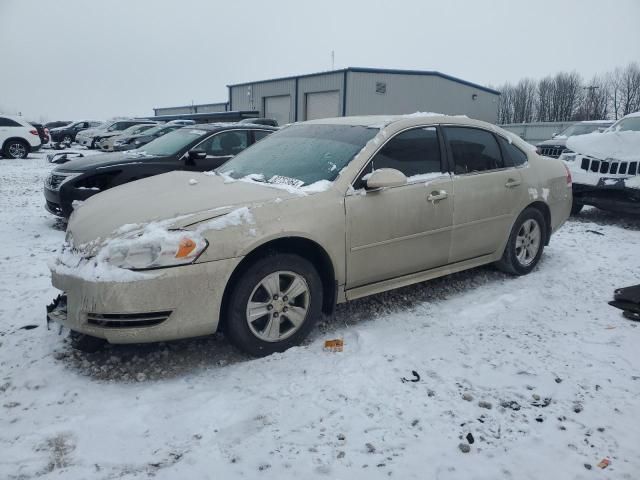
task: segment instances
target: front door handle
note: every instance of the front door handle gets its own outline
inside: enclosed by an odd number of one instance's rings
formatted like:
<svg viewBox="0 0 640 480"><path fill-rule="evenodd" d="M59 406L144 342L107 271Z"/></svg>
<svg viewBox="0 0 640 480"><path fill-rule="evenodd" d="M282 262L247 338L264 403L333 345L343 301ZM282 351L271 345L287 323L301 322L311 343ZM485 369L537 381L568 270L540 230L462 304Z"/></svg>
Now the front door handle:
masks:
<svg viewBox="0 0 640 480"><path fill-rule="evenodd" d="M439 190L441 191L434 191L429 194L427 198L427 200L435 204L437 202L447 198L448 197L448 193L443 190Z"/></svg>
<svg viewBox="0 0 640 480"><path fill-rule="evenodd" d="M518 186L521 185L521 181L519 180L514 179L510 178L511 179L508 179L505 185L506 188L513 188Z"/></svg>

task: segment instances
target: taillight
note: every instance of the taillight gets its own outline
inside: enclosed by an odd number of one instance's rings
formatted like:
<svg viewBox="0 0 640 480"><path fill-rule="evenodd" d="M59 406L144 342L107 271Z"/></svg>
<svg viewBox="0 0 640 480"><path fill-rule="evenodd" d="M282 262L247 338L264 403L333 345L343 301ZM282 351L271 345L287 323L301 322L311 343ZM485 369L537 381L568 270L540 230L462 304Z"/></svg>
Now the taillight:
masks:
<svg viewBox="0 0 640 480"><path fill-rule="evenodd" d="M566 176L567 186L572 186L572 176L570 171L566 164L563 164L565 168L566 172Z"/></svg>
<svg viewBox="0 0 640 480"><path fill-rule="evenodd" d="M30 130L30 133L37 136L39 135L37 130L33 129L35 130Z"/></svg>

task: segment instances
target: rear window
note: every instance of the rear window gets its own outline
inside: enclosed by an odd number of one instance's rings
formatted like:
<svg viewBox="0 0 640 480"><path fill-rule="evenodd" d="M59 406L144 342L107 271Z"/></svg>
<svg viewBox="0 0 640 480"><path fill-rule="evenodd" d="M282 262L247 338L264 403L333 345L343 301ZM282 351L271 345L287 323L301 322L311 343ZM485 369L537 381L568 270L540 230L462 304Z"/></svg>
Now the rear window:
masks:
<svg viewBox="0 0 640 480"><path fill-rule="evenodd" d="M525 164L527 161L527 157L526 153L519 148L502 137L498 136L501 147L502 148L505 166L509 167L512 166L519 166Z"/></svg>

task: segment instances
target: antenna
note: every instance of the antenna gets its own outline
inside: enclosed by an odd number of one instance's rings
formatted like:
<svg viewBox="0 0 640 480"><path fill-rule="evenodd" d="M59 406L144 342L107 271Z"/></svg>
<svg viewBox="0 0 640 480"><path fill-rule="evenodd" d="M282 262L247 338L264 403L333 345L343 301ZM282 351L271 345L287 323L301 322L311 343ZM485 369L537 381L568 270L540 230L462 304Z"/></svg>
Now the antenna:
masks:
<svg viewBox="0 0 640 480"><path fill-rule="evenodd" d="M331 69L334 70L335 68L335 52L333 49L331 52Z"/></svg>

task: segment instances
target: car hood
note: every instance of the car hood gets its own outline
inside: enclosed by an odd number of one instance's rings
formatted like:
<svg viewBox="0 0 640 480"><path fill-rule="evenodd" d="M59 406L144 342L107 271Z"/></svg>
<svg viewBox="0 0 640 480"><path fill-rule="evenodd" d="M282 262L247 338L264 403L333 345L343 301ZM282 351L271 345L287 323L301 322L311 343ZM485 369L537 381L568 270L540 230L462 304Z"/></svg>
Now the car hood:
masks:
<svg viewBox="0 0 640 480"><path fill-rule="evenodd" d="M76 247L90 242L99 243L112 236L114 232L124 226L128 226L127 231L131 231L130 225L142 225L155 221L172 220L170 224L172 228L180 228L220 216L240 207L281 200L296 196L295 193L271 186L241 181L229 181L220 176L209 173L177 171L136 181L108 190L90 198L75 210L69 222L68 230Z"/></svg>
<svg viewBox="0 0 640 480"><path fill-rule="evenodd" d="M560 146L564 146L566 145L567 137L563 136L555 136L557 137L538 143L537 146L553 146L557 145Z"/></svg>
<svg viewBox="0 0 640 480"><path fill-rule="evenodd" d="M100 167L108 167L123 164L143 162L156 157L147 155L143 155L135 150L131 151L93 155L76 158L55 169L52 173L59 172L85 172Z"/></svg>
<svg viewBox="0 0 640 480"><path fill-rule="evenodd" d="M640 160L640 132L630 131L614 131L610 132L594 133L571 137L567 140L567 147L578 154L587 155L603 160L609 159L627 161L635 161Z"/></svg>

